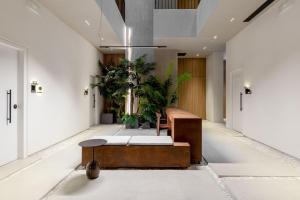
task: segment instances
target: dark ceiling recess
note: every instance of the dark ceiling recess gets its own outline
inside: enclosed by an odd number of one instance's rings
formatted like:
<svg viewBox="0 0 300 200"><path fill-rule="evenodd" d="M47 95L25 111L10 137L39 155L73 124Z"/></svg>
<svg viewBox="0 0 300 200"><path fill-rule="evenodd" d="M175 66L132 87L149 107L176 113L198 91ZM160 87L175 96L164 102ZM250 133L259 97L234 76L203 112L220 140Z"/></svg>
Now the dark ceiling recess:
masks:
<svg viewBox="0 0 300 200"><path fill-rule="evenodd" d="M269 0L265 1L259 8L256 8L258 9L254 11L248 18L243 21L245 22L249 22L259 14L271 4L276 0Z"/></svg>
<svg viewBox="0 0 300 200"><path fill-rule="evenodd" d="M122 17L125 23L125 0L115 0L116 3Z"/></svg>
<svg viewBox="0 0 300 200"><path fill-rule="evenodd" d="M111 45L113 46L99 46L99 48L110 49L119 49L134 48L152 48L150 49L154 48L152 49L161 48L167 48L167 46L160 45L158 46L145 46L137 45L125 46L127 45L121 46L116 45L118 46Z"/></svg>
<svg viewBox="0 0 300 200"><path fill-rule="evenodd" d="M179 53L176 55L181 56L185 56L187 54L185 53Z"/></svg>

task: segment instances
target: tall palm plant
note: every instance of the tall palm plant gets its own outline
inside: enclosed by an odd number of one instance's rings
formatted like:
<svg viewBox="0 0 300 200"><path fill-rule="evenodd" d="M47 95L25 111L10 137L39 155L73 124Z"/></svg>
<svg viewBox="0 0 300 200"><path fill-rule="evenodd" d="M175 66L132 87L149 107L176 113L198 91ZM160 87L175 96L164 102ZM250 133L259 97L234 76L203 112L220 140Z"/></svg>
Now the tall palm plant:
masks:
<svg viewBox="0 0 300 200"><path fill-rule="evenodd" d="M95 76L99 79L96 84L92 84L92 87L98 87L101 95L110 102L109 112L114 112L120 119L125 111L125 100L129 90L131 90L130 94L134 95L137 90L141 87L141 85L150 73L151 71L155 69L155 64L145 62L145 55L140 57L133 61L129 61L128 59L121 59L118 65L105 65L100 62L99 61L99 65L103 75Z"/></svg>
<svg viewBox="0 0 300 200"><path fill-rule="evenodd" d="M191 77L189 73L184 73L178 76L177 77L175 83L175 87L173 87L173 83L172 74L174 69L174 65L170 64L167 68L165 73L164 80L162 80L157 77L152 75L144 82L136 93L140 98L140 106L141 110L140 111L145 121L149 121L151 123L155 123L156 119L156 111L160 111L164 116L166 108L175 104L178 98L177 95L177 90L180 85L183 81L189 80Z"/></svg>
<svg viewBox="0 0 300 200"><path fill-rule="evenodd" d="M123 65L121 63L117 65L105 65L100 62L99 61L99 65L102 72L102 75L97 75L98 80L96 84L92 84L92 87L98 87L101 95L109 102L110 106L107 111L115 113L119 119L121 116L123 112L124 114L125 102L125 98L127 94L129 86L129 84L128 80L129 74L127 68Z"/></svg>
<svg viewBox="0 0 300 200"><path fill-rule="evenodd" d="M139 102L139 96L137 93L140 89L144 83L143 83L147 78L151 72L155 69L155 63L151 63L145 62L146 55L144 55L131 62L131 61L124 59L121 63L122 66L126 66L123 68L127 68L128 72L128 84L132 101L131 100L131 104L134 104L134 100ZM134 98L134 96L136 97L138 98Z"/></svg>

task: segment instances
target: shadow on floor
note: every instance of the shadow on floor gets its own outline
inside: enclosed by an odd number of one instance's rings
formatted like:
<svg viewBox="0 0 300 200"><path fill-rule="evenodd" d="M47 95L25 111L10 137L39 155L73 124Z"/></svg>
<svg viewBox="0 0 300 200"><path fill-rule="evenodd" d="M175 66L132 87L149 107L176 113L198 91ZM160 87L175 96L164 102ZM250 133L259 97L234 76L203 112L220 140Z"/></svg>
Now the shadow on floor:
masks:
<svg viewBox="0 0 300 200"><path fill-rule="evenodd" d="M85 174L78 174L75 176L73 176L67 179L65 183L62 186L59 193L62 195L71 196L81 194L79 195L90 193L91 193L93 189L94 188L90 186L96 182L97 182L98 186L101 181L102 183L102 179L89 180L86 176Z"/></svg>

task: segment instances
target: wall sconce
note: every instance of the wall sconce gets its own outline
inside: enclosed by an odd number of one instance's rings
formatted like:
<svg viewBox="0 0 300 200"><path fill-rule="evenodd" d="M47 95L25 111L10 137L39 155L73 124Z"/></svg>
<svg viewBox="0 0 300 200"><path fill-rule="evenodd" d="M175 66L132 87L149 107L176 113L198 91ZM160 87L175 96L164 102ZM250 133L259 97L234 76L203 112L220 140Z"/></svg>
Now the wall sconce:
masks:
<svg viewBox="0 0 300 200"><path fill-rule="evenodd" d="M43 87L37 82L39 81L32 81L31 84L31 93L34 93L39 94L43 93Z"/></svg>
<svg viewBox="0 0 300 200"><path fill-rule="evenodd" d="M250 87L245 87L245 94L252 94L252 89L251 91Z"/></svg>
<svg viewBox="0 0 300 200"><path fill-rule="evenodd" d="M84 94L86 97L89 93L89 89L87 88L85 89L84 90Z"/></svg>

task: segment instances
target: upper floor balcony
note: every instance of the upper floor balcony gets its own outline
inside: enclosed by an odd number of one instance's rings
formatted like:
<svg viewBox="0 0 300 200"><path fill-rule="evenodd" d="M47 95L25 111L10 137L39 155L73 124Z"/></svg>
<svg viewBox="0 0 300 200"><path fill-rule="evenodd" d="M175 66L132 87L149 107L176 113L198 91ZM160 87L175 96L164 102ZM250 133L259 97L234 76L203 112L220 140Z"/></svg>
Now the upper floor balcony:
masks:
<svg viewBox="0 0 300 200"><path fill-rule="evenodd" d="M197 9L199 5L201 0L155 0L155 9ZM124 21L125 21L125 0L115 0L117 6Z"/></svg>
<svg viewBox="0 0 300 200"><path fill-rule="evenodd" d="M155 9L197 9L198 6L200 2L200 0L155 0Z"/></svg>

